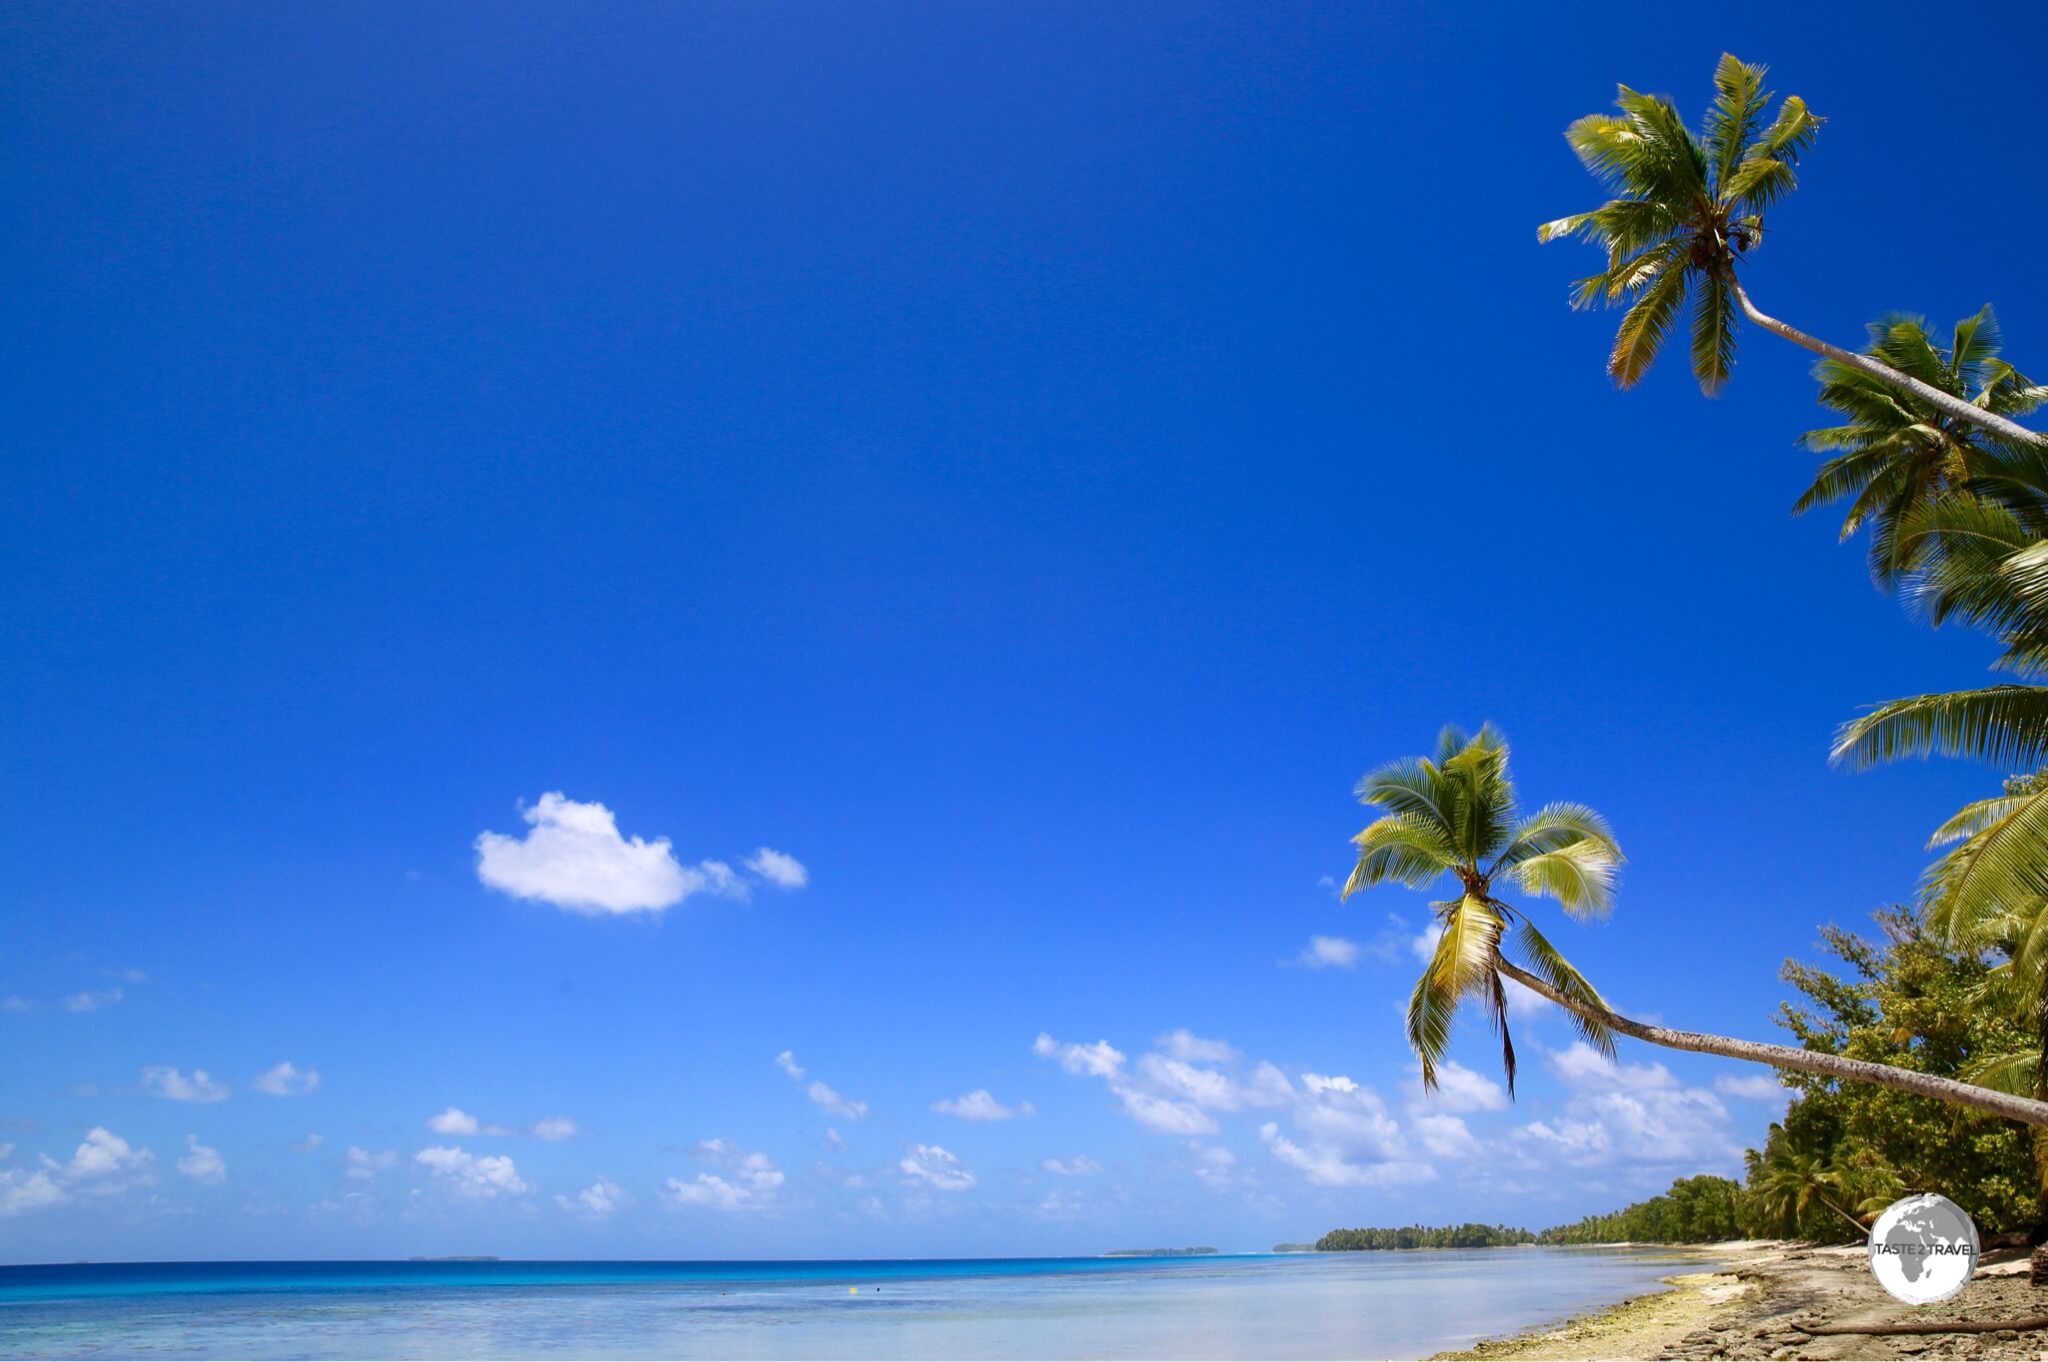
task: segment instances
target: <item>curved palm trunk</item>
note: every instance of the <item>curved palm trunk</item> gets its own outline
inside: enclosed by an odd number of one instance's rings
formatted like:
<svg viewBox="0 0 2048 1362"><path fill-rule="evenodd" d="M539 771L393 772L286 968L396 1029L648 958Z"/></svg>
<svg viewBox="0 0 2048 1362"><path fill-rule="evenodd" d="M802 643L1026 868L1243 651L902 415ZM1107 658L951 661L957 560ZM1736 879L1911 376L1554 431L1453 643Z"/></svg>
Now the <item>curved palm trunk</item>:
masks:
<svg viewBox="0 0 2048 1362"><path fill-rule="evenodd" d="M2048 1127L2048 1103L1903 1068L1778 1044L1747 1041L1706 1033L1676 1030L1644 1023L1569 999L1541 978L1503 959L1496 962L1500 972L1559 1006L1600 1023L1617 1032L1665 1048L1718 1055L1848 1081L1866 1082L1971 1108L2038 1128Z"/></svg>
<svg viewBox="0 0 2048 1362"><path fill-rule="evenodd" d="M1815 353L1858 370L1895 388L1912 393L1954 418L1968 421L2023 444L2048 439L2042 433L2029 430L2006 417L1991 412L1901 372L1866 355L1850 352L1807 334L1758 310L1731 270L1723 275L1746 317L1755 324Z"/></svg>

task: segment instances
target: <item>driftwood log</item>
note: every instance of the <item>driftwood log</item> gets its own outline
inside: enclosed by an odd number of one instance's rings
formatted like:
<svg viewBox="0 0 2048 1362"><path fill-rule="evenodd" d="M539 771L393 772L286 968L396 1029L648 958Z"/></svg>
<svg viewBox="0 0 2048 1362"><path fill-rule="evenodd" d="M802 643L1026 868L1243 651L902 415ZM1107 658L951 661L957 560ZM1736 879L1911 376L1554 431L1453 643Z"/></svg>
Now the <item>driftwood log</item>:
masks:
<svg viewBox="0 0 2048 1362"><path fill-rule="evenodd" d="M1923 1335L2010 1332L2019 1332L2048 1329L2048 1315L2009 1321L1982 1321L1926 1322L1866 1325L1842 1324L1794 1326L1811 1335Z"/></svg>

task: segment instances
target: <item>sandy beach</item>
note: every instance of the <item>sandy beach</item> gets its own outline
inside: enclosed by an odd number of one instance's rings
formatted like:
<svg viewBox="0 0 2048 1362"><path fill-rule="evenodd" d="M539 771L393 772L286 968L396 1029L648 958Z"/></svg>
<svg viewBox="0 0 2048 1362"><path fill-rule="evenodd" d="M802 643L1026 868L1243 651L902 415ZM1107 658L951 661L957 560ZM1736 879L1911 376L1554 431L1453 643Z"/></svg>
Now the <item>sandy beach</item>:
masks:
<svg viewBox="0 0 2048 1362"><path fill-rule="evenodd" d="M2048 1330L1895 1335L1813 1333L1814 1328L2018 1320L2048 1315L2048 1291L2029 1286L2024 1251L1986 1254L1970 1286L1950 1301L1916 1309L1882 1291L1868 1269L1864 1249L1746 1242L1706 1246L1696 1252L1713 1267L1668 1277L1669 1290L1635 1298L1604 1310L1465 1350L1440 1354L1439 1359L1764 1358L2039 1358L2048 1355Z"/></svg>

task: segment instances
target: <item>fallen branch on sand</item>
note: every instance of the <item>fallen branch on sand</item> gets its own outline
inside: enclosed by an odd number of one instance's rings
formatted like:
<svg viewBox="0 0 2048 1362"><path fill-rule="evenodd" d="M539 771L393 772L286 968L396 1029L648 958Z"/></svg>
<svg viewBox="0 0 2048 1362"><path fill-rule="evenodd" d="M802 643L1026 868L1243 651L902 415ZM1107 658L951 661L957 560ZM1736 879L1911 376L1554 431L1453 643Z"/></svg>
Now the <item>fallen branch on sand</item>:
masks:
<svg viewBox="0 0 2048 1362"><path fill-rule="evenodd" d="M1795 1324L1790 1325L1810 1335L1929 1335L1959 1333L1989 1333L2009 1331L2021 1332L2048 1329L2048 1316L2036 1316L2012 1321L1926 1322L1864 1325L1838 1324L1806 1326Z"/></svg>

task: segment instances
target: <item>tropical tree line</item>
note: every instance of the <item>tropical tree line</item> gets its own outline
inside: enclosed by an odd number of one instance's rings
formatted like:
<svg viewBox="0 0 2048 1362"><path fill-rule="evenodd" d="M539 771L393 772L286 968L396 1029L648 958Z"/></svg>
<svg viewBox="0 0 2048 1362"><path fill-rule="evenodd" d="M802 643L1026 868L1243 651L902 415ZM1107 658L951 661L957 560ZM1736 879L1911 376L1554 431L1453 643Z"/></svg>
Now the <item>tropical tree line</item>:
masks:
<svg viewBox="0 0 2048 1362"><path fill-rule="evenodd" d="M1383 883L1451 889L1431 906L1438 939L1409 1000L1406 1032L1432 1088L1460 1007L1474 1002L1496 1033L1510 1091L1516 1069L1506 989L1518 983L1566 1009L1586 1042L1611 1055L1616 1036L1773 1065L1803 1098L1755 1158L1744 1204L1777 1206L1774 1224L1812 1228L1833 1218L1845 1234L1892 1177L1922 1177L1937 1145L1988 1159L1981 1203L1993 1224L2037 1211L2048 1152L2048 782L2035 775L2048 761L2048 570L2048 441L2020 423L2048 394L2001 357L2001 331L1989 305L1940 334L1918 315L1887 314L1871 324L1864 348L1852 353L1758 310L1741 280L1766 235L1766 218L1796 186L1795 165L1814 143L1821 121L1796 95L1780 100L1764 87L1765 69L1724 55L1701 132L1688 129L1669 99L1620 88L1616 113L1588 115L1567 129L1567 141L1613 196L1597 208L1544 224L1538 239L1583 238L1606 251L1605 267L1573 285L1573 305L1624 307L1607 368L1621 387L1637 383L1683 320L1696 379L1711 394L1730 377L1741 318L1817 354L1818 399L1835 423L1807 432L1802 443L1822 458L1794 511L1845 504L1842 538L1866 532L1871 576L1932 624L1961 623L1988 632L2002 647L1995 666L2014 678L1988 687L1914 695L1876 706L1839 729L1832 756L1852 768L1929 753L1975 758L2016 774L1930 832L1935 859L1913 909L1885 919L1889 945L1867 950L1839 932L1827 938L1856 980L1790 966L1787 977L1810 1001L1783 1014L1797 1046L1654 1026L1618 1014L1536 925L1526 900L1548 897L1581 919L1610 912L1622 850L1606 820L1581 803L1519 810L1502 734L1445 729L1434 755L1395 762L1365 776L1357 795L1380 816L1354 839L1359 853L1344 893ZM1888 981L1893 974L1941 984L1966 1026L1945 1045L1884 1009L1922 1010ZM1913 1115L1933 1143L1919 1154L1877 1138L1875 1112ZM2013 1140L2026 1144L2034 1171L2008 1192ZM1789 1205L1764 1185L1799 1186Z"/></svg>
<svg viewBox="0 0 2048 1362"><path fill-rule="evenodd" d="M1316 1251L1334 1252L1387 1250L1488 1248L1512 1246L1536 1242L1538 1237L1527 1229L1474 1223L1446 1226L1411 1225L1395 1228L1357 1228L1332 1230L1320 1237L1313 1246Z"/></svg>
<svg viewBox="0 0 2048 1362"><path fill-rule="evenodd" d="M1620 1243L1706 1243L1736 1239L1744 1234L1742 1212L1745 1190L1741 1182L1707 1174L1675 1180L1667 1192L1611 1213L1589 1216L1570 1224L1547 1228L1536 1237L1536 1242L1549 1245Z"/></svg>

